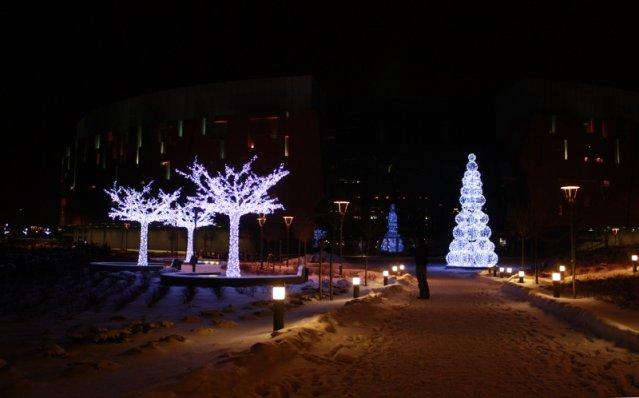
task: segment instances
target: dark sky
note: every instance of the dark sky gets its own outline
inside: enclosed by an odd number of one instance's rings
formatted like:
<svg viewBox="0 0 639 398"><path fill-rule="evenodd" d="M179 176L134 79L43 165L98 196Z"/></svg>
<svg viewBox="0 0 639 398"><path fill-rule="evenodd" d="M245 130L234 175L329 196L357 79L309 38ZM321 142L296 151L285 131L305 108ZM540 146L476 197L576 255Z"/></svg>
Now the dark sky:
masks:
<svg viewBox="0 0 639 398"><path fill-rule="evenodd" d="M485 104L498 89L523 76L606 84L629 89L638 89L637 31L631 10L611 9L602 2L577 1L542 7L535 1L517 1L498 6L476 1L472 5L449 2L386 2L381 6L368 2L335 2L333 7L324 2L232 2L206 1L162 3L139 1L89 2L11 6L1 5L3 50L2 65L2 179L4 188L0 208L0 219L12 218L21 207L26 222L55 222L57 215L57 173L62 150L73 134L75 123L86 111L128 96L185 85L237 79L311 73L315 75L326 95L331 124L338 126L352 114L377 113L398 103L418 103L427 97L438 103ZM188 8L175 4L190 3Z"/></svg>

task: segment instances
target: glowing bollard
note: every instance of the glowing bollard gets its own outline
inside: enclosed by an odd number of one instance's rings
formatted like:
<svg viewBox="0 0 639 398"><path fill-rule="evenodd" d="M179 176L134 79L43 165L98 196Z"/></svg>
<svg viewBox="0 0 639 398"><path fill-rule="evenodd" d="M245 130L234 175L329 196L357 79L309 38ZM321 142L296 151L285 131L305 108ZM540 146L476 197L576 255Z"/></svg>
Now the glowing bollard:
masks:
<svg viewBox="0 0 639 398"><path fill-rule="evenodd" d="M503 267L499 267L499 277L502 278L504 277L505 268Z"/></svg>
<svg viewBox="0 0 639 398"><path fill-rule="evenodd" d="M523 270L519 270L521 271L518 271L518 276L519 278L518 283L524 283L524 279L525 273Z"/></svg>
<svg viewBox="0 0 639 398"><path fill-rule="evenodd" d="M393 265L392 268L392 272L395 276L398 272L398 267L397 265Z"/></svg>
<svg viewBox="0 0 639 398"><path fill-rule="evenodd" d="M383 273L383 285L386 286L388 285L389 270L384 270Z"/></svg>
<svg viewBox="0 0 639 398"><path fill-rule="evenodd" d="M507 267L506 270L507 277L513 276L512 275L512 269L511 267Z"/></svg>
<svg viewBox="0 0 639 398"><path fill-rule="evenodd" d="M552 273L553 293L553 297L558 298L560 297L560 288L561 274L558 272L554 272Z"/></svg>
<svg viewBox="0 0 639 398"><path fill-rule="evenodd" d="M633 272L638 272L637 263L639 261L639 257L637 254L633 254L632 256L631 254L631 260L633 264Z"/></svg>
<svg viewBox="0 0 639 398"><path fill-rule="evenodd" d="M284 327L284 321L285 303L286 291L284 286L275 286L272 288L273 310L273 330L278 331Z"/></svg>
<svg viewBox="0 0 639 398"><path fill-rule="evenodd" d="M352 281L353 287L353 298L358 298L360 293L360 278L358 277L353 277Z"/></svg>
<svg viewBox="0 0 639 398"><path fill-rule="evenodd" d="M566 266L564 265L559 265L559 270L561 278L563 279L566 272Z"/></svg>
<svg viewBox="0 0 639 398"><path fill-rule="evenodd" d="M405 272L405 265L400 263L399 268L400 275L403 275Z"/></svg>

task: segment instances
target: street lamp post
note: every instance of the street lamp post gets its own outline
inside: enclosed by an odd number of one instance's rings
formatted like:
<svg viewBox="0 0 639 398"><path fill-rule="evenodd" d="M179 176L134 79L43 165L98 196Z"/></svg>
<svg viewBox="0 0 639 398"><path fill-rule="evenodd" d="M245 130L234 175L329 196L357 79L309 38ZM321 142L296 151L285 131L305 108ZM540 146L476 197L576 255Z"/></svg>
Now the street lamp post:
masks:
<svg viewBox="0 0 639 398"><path fill-rule="evenodd" d="M570 210L570 233L571 255L572 288L573 292L573 298L576 298L576 272L575 249L574 222L574 205L577 193L580 187L581 186L572 185L568 186L562 186L561 188L564 193L567 200L569 204Z"/></svg>
<svg viewBox="0 0 639 398"><path fill-rule="evenodd" d="M346 213L348 206L350 202L348 201L333 201L337 206L340 217L340 237L339 235L340 258L339 275L342 276L343 270L343 248L344 244L343 239L343 225L344 217Z"/></svg>
<svg viewBox="0 0 639 398"><path fill-rule="evenodd" d="M635 254L631 255L631 260L633 264L633 273L635 273L638 271L637 267L637 263L639 260L639 255Z"/></svg>
<svg viewBox="0 0 639 398"><path fill-rule="evenodd" d="M286 252L286 265L288 268L288 261L290 254L290 227L293 221L294 216L283 216L284 221L286 226L286 237L287 241Z"/></svg>
<svg viewBox="0 0 639 398"><path fill-rule="evenodd" d="M260 213L257 219L260 230L260 243L259 248L260 246L260 269L264 268L263 267L263 228L266 220L266 216L264 213Z"/></svg>

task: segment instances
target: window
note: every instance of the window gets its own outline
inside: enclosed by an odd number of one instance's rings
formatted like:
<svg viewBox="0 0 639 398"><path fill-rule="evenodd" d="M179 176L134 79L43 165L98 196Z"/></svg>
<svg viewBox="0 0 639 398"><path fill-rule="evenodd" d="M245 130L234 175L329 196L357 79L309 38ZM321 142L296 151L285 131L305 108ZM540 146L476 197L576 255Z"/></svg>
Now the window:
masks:
<svg viewBox="0 0 639 398"><path fill-rule="evenodd" d="M568 140L566 139L564 139L564 145L563 143L564 151L564 160L568 160Z"/></svg>
<svg viewBox="0 0 639 398"><path fill-rule="evenodd" d="M606 121L602 119L601 124L601 131L602 137L607 139L608 137L608 126Z"/></svg>
<svg viewBox="0 0 639 398"><path fill-rule="evenodd" d="M171 166L170 161L164 161L160 164L163 166L164 170L164 177L166 180L170 180L171 176Z"/></svg>
<svg viewBox="0 0 639 398"><path fill-rule="evenodd" d="M586 122L584 124L586 131L586 133L593 134L591 133L595 133L595 122L593 117Z"/></svg>
<svg viewBox="0 0 639 398"><path fill-rule="evenodd" d="M616 164L620 164L621 163L620 150L620 141L618 137L616 140L615 138L615 162Z"/></svg>
<svg viewBox="0 0 639 398"><path fill-rule="evenodd" d="M556 115L551 115L550 122L550 134L555 134L556 132L556 123L557 119Z"/></svg>
<svg viewBox="0 0 639 398"><path fill-rule="evenodd" d="M289 137L287 134L284 138L284 157L289 157Z"/></svg>
<svg viewBox="0 0 639 398"><path fill-rule="evenodd" d="M183 136L183 122L182 120L178 120L177 125L177 133L179 138L182 138Z"/></svg>

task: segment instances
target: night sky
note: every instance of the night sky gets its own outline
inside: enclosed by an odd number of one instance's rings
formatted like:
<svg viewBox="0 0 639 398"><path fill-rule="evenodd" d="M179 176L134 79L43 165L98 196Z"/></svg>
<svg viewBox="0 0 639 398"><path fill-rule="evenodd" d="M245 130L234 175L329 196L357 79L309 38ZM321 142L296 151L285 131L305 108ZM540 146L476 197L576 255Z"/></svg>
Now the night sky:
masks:
<svg viewBox="0 0 639 398"><path fill-rule="evenodd" d="M192 2L189 9L146 2L119 1L94 5L77 3L13 6L2 5L2 110L2 171L3 191L0 213L1 220L15 220L20 208L19 221L33 223L56 223L58 207L58 169L63 148L74 132L75 125L85 112L119 99L173 87L237 79L304 74L314 74L327 98L325 128L336 131L359 118L401 116L408 125L423 116L423 108L438 107L461 118L469 114L478 125L487 126L457 137L481 148L494 140L490 126L493 115L485 110L495 92L520 78L535 77L602 84L634 90L639 88L637 53L638 34L631 10L601 8L602 2L586 1L564 2L562 6L541 7L535 2L515 1L504 6L477 2L470 6L459 3L387 2L385 8L366 2L328 7L322 2L237 2L230 8L217 1Z"/></svg>

